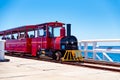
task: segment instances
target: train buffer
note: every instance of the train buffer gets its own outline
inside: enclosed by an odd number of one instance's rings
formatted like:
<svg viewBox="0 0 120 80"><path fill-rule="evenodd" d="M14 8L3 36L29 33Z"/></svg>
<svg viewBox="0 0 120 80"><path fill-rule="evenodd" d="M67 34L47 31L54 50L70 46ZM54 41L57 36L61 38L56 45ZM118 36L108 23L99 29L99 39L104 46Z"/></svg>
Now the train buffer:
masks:
<svg viewBox="0 0 120 80"><path fill-rule="evenodd" d="M79 50L66 50L66 51L63 57L61 58L62 62L67 61L84 61L83 56L82 58L81 51Z"/></svg>

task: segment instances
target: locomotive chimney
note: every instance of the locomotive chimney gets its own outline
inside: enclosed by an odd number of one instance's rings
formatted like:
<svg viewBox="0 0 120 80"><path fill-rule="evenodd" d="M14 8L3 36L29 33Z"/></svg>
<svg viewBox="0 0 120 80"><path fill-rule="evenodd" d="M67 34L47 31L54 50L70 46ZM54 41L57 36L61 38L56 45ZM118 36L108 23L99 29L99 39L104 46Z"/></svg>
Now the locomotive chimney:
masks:
<svg viewBox="0 0 120 80"><path fill-rule="evenodd" d="M71 36L71 24L67 24L67 36Z"/></svg>

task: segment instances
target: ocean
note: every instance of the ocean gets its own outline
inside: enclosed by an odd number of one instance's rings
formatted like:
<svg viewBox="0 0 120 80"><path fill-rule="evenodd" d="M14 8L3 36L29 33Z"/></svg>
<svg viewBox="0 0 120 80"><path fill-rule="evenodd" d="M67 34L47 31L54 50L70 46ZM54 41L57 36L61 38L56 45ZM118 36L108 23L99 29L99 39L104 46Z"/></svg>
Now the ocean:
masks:
<svg viewBox="0 0 120 80"><path fill-rule="evenodd" d="M114 62L120 63L120 53L107 53L107 54L113 61ZM119 49L120 51L120 46L100 46L96 48L103 49ZM88 52L88 58L92 58L93 57L93 53L92 52ZM103 54L101 52L97 52L97 55L101 58L103 58ZM88 46L88 50L92 50L94 48L92 46ZM84 47L84 46L82 46L81 48L83 51ZM84 56L84 52L82 52L82 56ZM108 61L107 57L106 59L105 57L105 61ZM98 60L98 58L95 59Z"/></svg>

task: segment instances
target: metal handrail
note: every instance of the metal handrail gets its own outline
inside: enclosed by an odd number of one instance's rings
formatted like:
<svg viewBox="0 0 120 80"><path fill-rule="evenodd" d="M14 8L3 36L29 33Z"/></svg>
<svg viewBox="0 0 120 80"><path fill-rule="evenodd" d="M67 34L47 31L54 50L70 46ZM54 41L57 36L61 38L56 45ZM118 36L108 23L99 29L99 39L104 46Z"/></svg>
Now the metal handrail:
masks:
<svg viewBox="0 0 120 80"><path fill-rule="evenodd" d="M100 40L96 39L98 40L83 40L79 42L79 45L81 52L84 52L85 57L84 55L85 59L86 59L90 58L88 56L88 52L92 52L93 54L92 59L95 60L96 60L96 58L101 61L102 60L102 61L106 61L105 58L111 62L115 62L113 60L107 53L115 53L120 54L120 49L102 49L98 48L97 43L100 42L120 42L120 39L98 39ZM94 49L90 50L88 48L89 44L92 44L93 48ZM97 54L97 52L101 52L103 56L102 58ZM83 43L84 49L83 50L81 49L82 45Z"/></svg>

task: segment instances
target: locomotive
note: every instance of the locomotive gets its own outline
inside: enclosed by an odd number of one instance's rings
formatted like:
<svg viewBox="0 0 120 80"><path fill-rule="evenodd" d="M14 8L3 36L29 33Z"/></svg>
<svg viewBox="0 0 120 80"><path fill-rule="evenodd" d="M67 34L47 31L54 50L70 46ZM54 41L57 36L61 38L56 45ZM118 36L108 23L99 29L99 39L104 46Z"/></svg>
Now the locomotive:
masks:
<svg viewBox="0 0 120 80"><path fill-rule="evenodd" d="M63 22L59 22L55 21L57 22L49 22L41 24L31 25L24 26L15 28L2 31L0 31L0 36L2 36L2 39L6 40L5 45L5 50L10 53L18 53L22 55L26 54L30 54L30 55L39 57L43 55L50 57L56 60L60 60L61 57L63 57L67 49L68 50L78 50L78 42L76 37L72 35L71 34L71 24L67 24L61 23ZM59 35L54 35L57 34ZM66 25L66 27L64 26Z"/></svg>

